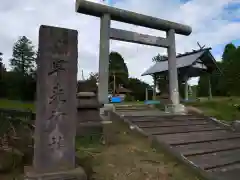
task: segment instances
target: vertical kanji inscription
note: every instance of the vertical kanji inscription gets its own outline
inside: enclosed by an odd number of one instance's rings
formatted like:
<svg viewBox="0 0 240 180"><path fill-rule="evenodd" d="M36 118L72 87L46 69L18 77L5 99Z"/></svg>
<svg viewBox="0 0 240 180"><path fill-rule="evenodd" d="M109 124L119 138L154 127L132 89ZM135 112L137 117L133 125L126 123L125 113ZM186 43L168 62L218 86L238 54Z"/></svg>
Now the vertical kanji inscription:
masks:
<svg viewBox="0 0 240 180"><path fill-rule="evenodd" d="M34 165L37 170L46 172L58 170L61 166L67 169L75 167L75 145L74 141L76 132L76 115L77 111L76 106L77 62L77 31L68 29L45 26L41 26L39 37L39 51L37 75L38 76L37 87L37 106L36 125L35 140Z"/></svg>

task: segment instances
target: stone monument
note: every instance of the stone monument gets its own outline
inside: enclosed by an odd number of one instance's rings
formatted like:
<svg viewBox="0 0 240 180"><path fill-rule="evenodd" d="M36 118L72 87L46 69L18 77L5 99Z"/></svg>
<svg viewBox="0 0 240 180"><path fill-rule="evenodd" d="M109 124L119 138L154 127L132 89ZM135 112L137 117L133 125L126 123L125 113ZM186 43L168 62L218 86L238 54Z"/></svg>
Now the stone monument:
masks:
<svg viewBox="0 0 240 180"><path fill-rule="evenodd" d="M77 115L78 119L77 130L77 136L91 136L98 135L103 133L103 128L102 119L100 116L100 109L103 105L98 102L98 100L97 95L93 92L79 92L77 95L78 100L77 111L78 109Z"/></svg>
<svg viewBox="0 0 240 180"><path fill-rule="evenodd" d="M78 41L77 39L78 35L77 31L68 29L53 27L42 25L39 32L39 56L37 60L37 103L35 128L34 157L33 167L26 169L25 175L25 179L32 180L66 180L85 180L86 176L84 172L81 168L76 168L75 161L75 138L76 132L77 102L76 96L77 74L77 63L78 51L77 47Z"/></svg>

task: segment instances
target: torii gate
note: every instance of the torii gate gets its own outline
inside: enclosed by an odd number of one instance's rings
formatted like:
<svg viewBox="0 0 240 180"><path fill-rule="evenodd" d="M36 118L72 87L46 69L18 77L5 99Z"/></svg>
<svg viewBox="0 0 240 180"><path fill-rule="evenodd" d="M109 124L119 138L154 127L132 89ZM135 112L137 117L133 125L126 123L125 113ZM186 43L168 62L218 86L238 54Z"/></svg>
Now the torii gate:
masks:
<svg viewBox="0 0 240 180"><path fill-rule="evenodd" d="M106 104L108 103L108 81L109 53L109 39L142 44L154 46L167 48L169 63L168 62L169 70L169 90L170 100L172 104L174 113L179 111L179 101L178 78L176 63L175 33L183 35L190 35L192 31L191 27L182 24L176 23L153 17L145 15L100 4L84 0L76 0L76 12L84 14L99 17L101 18L100 33L99 61L99 79L98 94L99 102ZM165 38L152 36L124 30L119 29L111 28L111 20L122 22L145 27L159 30L167 32L167 37Z"/></svg>

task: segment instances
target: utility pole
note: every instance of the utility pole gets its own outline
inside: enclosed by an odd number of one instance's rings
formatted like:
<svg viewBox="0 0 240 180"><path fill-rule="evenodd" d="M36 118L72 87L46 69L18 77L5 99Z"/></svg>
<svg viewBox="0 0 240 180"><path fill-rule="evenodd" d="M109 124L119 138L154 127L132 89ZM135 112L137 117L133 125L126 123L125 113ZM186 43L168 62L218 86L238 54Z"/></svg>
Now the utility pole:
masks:
<svg viewBox="0 0 240 180"><path fill-rule="evenodd" d="M147 102L148 98L148 88L146 88L145 91L145 99Z"/></svg>
<svg viewBox="0 0 240 180"><path fill-rule="evenodd" d="M115 72L113 72L113 79L114 77L113 86L113 94L115 97L116 89L116 79Z"/></svg>
<svg viewBox="0 0 240 180"><path fill-rule="evenodd" d="M83 69L82 72L82 80L85 80L83 72Z"/></svg>

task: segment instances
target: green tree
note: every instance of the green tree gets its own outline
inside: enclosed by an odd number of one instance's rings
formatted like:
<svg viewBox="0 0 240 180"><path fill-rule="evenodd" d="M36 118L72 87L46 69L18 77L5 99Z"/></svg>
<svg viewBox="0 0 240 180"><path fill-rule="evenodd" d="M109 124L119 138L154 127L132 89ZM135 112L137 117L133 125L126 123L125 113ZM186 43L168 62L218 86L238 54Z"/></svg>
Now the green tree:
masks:
<svg viewBox="0 0 240 180"><path fill-rule="evenodd" d="M155 62L166 61L168 57L164 55L162 55L158 53L157 55L152 58L152 61Z"/></svg>
<svg viewBox="0 0 240 180"><path fill-rule="evenodd" d="M36 53L33 46L31 41L25 36L23 36L19 38L15 44L14 43L13 50L12 59L10 59L10 65L11 65L13 70L22 74L23 75L30 74L35 71L36 63Z"/></svg>
<svg viewBox="0 0 240 180"><path fill-rule="evenodd" d="M228 95L240 95L238 83L240 82L239 77L240 79L239 74L240 63L239 56L239 48L237 48L231 43L226 45L222 56L223 67L224 79L223 79L224 84L223 84L226 89L226 90L228 93Z"/></svg>
<svg viewBox="0 0 240 180"><path fill-rule="evenodd" d="M1 64L3 59L2 58L3 53L1 51L0 53L0 62Z"/></svg>
<svg viewBox="0 0 240 180"><path fill-rule="evenodd" d="M222 70L224 75L221 82L221 88L225 90L226 92L226 94L230 95L230 88L228 86L232 84L231 82L231 78L230 77L232 73L231 70L231 66L233 59L233 55L235 52L236 51L236 47L231 43L230 43L225 46L224 51L222 57Z"/></svg>
<svg viewBox="0 0 240 180"><path fill-rule="evenodd" d="M201 75L198 82L197 90L198 94L196 94L200 97L207 97L209 93L209 84L208 80L209 82L208 78L209 78L207 73L205 73Z"/></svg>
<svg viewBox="0 0 240 180"><path fill-rule="evenodd" d="M240 94L240 85L239 87L240 79L240 70L239 72L240 66L240 47L238 47L235 52L233 52L231 59L229 62L228 64L227 62L226 69L227 70L226 72L227 84L226 84L229 89L228 90L229 94L233 96L239 96Z"/></svg>
<svg viewBox="0 0 240 180"><path fill-rule="evenodd" d="M211 80L212 95L215 96L237 95L240 95L240 89L238 85L240 82L240 75L239 71L240 65L240 54L239 46L237 49L232 43L225 45L224 51L222 55L222 60L221 62L217 62L217 65L221 72L220 73L217 69L213 71L210 78ZM200 77L198 88L198 95L203 96L207 96L208 94L208 78L206 74L205 74Z"/></svg>
<svg viewBox="0 0 240 180"><path fill-rule="evenodd" d="M97 92L97 84L99 80L99 76L98 73L91 72L88 79L86 81L90 90L96 92Z"/></svg>
<svg viewBox="0 0 240 180"><path fill-rule="evenodd" d="M6 76L6 71L5 67L3 63L3 59L2 57L3 53L0 52L0 88L1 86L0 91L0 97L5 97L6 95L7 88L6 85L6 81L5 74Z"/></svg>
<svg viewBox="0 0 240 180"><path fill-rule="evenodd" d="M155 80L157 88L162 92L160 93L168 93L168 77L167 73L163 74L155 73L157 74L152 75L153 79L154 82ZM157 62L166 61L168 57L164 55L162 55L158 53L157 55L152 58L152 62L157 63Z"/></svg>
<svg viewBox="0 0 240 180"><path fill-rule="evenodd" d="M99 76L98 73L91 72L89 75L88 81L89 80L91 81L95 84L97 84L99 80Z"/></svg>
<svg viewBox="0 0 240 180"><path fill-rule="evenodd" d="M86 91L97 92L97 87L98 77L98 73L92 73L94 72L90 73L89 78L86 80L79 80L77 84L77 86L78 92L82 92Z"/></svg>
<svg viewBox="0 0 240 180"><path fill-rule="evenodd" d="M4 54L1 52L0 53L0 72L3 73L1 72L6 71L3 61L2 55Z"/></svg>
<svg viewBox="0 0 240 180"><path fill-rule="evenodd" d="M211 87L212 95L215 96L226 96L227 94L226 88L224 75L222 72L223 67L223 63L221 62L216 62L216 64L219 69L216 68L212 73L211 71L210 78L208 73L205 73L200 76L198 87L198 95L204 97L208 96L209 94L209 77L211 82Z"/></svg>
<svg viewBox="0 0 240 180"><path fill-rule="evenodd" d="M124 61L123 57L117 52L111 52L109 56L109 88L113 90L114 78L115 75L115 84L117 88L120 85L126 86L128 83L128 77L129 75L127 66L125 62Z"/></svg>
<svg viewBox="0 0 240 180"><path fill-rule="evenodd" d="M227 89L225 81L225 76L222 70L223 70L224 65L223 62L216 62L217 66L220 69L216 69L212 72L211 77L211 83L212 95L215 96L226 96L227 94Z"/></svg>
<svg viewBox="0 0 240 180"><path fill-rule="evenodd" d="M226 63L230 61L228 60L231 60L233 55L236 51L237 49L234 44L230 43L225 46L224 51L222 57L222 62L225 63L226 61Z"/></svg>
<svg viewBox="0 0 240 180"><path fill-rule="evenodd" d="M151 89L152 89L150 85L136 78L129 78L129 82L127 88L131 90L135 100L137 100L141 101L145 100L145 96L146 88ZM152 97L152 91L149 91L149 98Z"/></svg>
<svg viewBox="0 0 240 180"><path fill-rule="evenodd" d="M190 87L191 91L190 96L192 99L196 99L197 97L197 93L198 95L197 90L197 85L194 85Z"/></svg>
<svg viewBox="0 0 240 180"><path fill-rule="evenodd" d="M0 52L0 78L2 78L2 74L5 69L3 62L3 58L2 57L3 53Z"/></svg>
<svg viewBox="0 0 240 180"><path fill-rule="evenodd" d="M12 72L8 72L7 78L8 88L8 97L12 99L31 100L33 100L35 96L36 88L36 76L34 76L36 69L36 53L33 46L31 41L25 36L22 36L14 43L12 57L10 60L10 64L12 68Z"/></svg>

